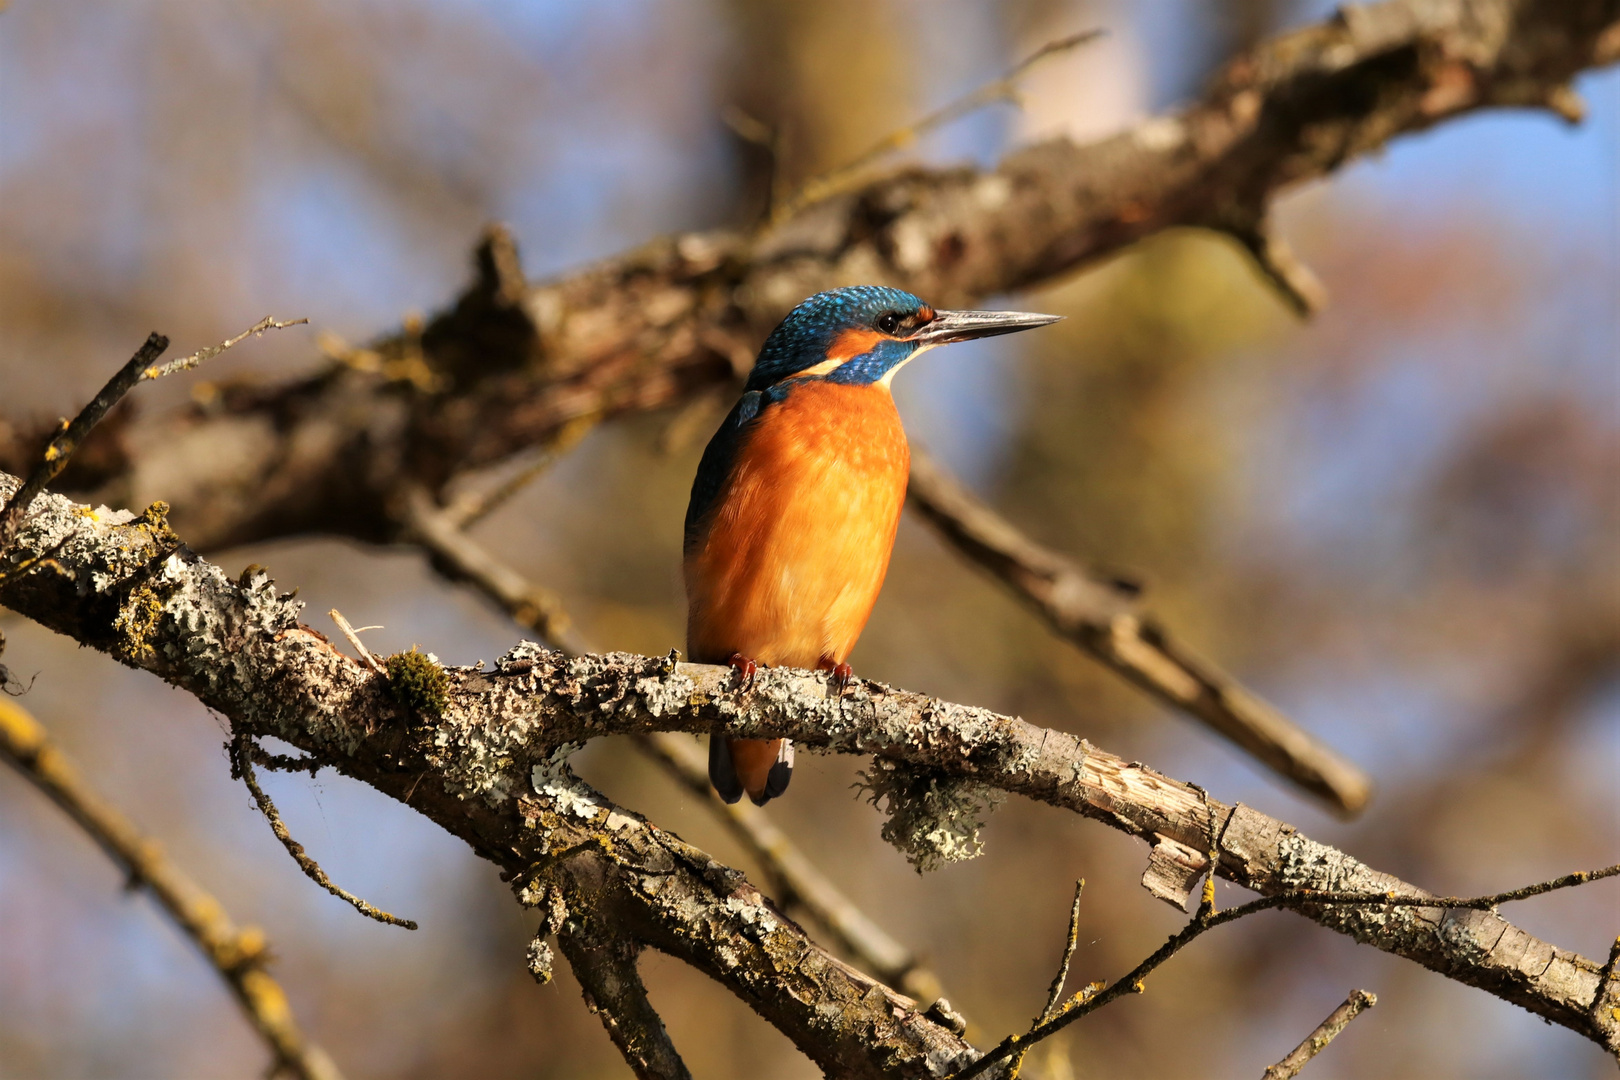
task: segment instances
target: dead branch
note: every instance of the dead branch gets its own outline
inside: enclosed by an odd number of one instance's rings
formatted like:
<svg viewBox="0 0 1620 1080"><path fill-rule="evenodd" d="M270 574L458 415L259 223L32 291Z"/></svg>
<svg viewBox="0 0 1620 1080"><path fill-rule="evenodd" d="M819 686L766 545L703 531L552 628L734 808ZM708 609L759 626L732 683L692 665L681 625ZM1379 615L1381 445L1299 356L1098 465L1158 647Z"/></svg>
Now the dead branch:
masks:
<svg viewBox="0 0 1620 1080"><path fill-rule="evenodd" d="M1084 886L1084 878L1077 882L1068 924L1068 931L1059 968L1049 988L1047 1001L1032 1027L1033 1032L1052 1019L1062 998L1062 992L1067 982L1071 962L1078 943L1080 909ZM1017 1080L1028 1048L1028 1035L1013 1056L1007 1071L1007 1080Z"/></svg>
<svg viewBox="0 0 1620 1080"><path fill-rule="evenodd" d="M306 876L330 893L348 903L362 914L377 921L411 930L419 929L416 921L400 918L380 909L336 885L319 865L291 835L270 797L260 788L253 770L253 749L251 737L238 734L230 745L233 777L243 780L275 834Z"/></svg>
<svg viewBox="0 0 1620 1080"><path fill-rule="evenodd" d="M15 704L0 698L0 755L72 818L125 874L129 887L145 889L212 964L273 1056L276 1071L285 1071L301 1080L342 1080L342 1075L327 1053L305 1035L292 1014L284 991L265 968L271 950L258 927L237 927L221 904L173 863L157 842L141 834L125 816L89 788L73 763L30 714Z"/></svg>
<svg viewBox="0 0 1620 1080"><path fill-rule="evenodd" d="M1402 906L1421 906L1435 910L1493 910L1498 904L1620 875L1620 863L1597 871L1581 872L1500 893L1470 898L1405 897L1387 893L1320 891L1312 889L1290 890L1217 912L1206 902L1180 931L1128 973L1102 990L1095 983L1074 996L1052 1019L1038 1025L1027 1036L1010 1036L994 1049L950 1079L968 1080L984 1074L998 1062L1026 1053L1030 1046L1051 1036L1072 1023L1130 993L1143 993L1147 976L1205 932L1263 911L1308 906L1380 908L1390 909Z"/></svg>
<svg viewBox="0 0 1620 1080"><path fill-rule="evenodd" d="M169 338L153 332L130 359L103 387L70 423L65 421L18 493L0 508L0 552L9 546L32 502L62 471L85 439L107 414L140 382L154 380L178 371L189 370L232 347L249 336L268 330L306 323L307 318L283 322L267 317L244 332L216 345L163 365L154 363L169 346Z"/></svg>
<svg viewBox="0 0 1620 1080"><path fill-rule="evenodd" d="M1019 103L1018 80L1043 60L1069 51L1102 37L1106 31L1091 29L1049 42L1015 65L1001 76L951 101L914 122L887 134L852 160L828 172L808 179L795 192L782 199L773 198L769 216L770 225L779 225L812 205L854 188L876 163L889 155L912 145L925 134L997 102Z"/></svg>
<svg viewBox="0 0 1620 1080"><path fill-rule="evenodd" d="M1365 1010L1378 1004L1376 994L1356 988L1309 1036L1280 1061L1266 1069L1261 1080L1292 1080L1307 1063L1319 1053L1353 1020Z"/></svg>
<svg viewBox="0 0 1620 1080"><path fill-rule="evenodd" d="M532 629L544 641L574 655L589 651L557 595L528 581L461 530L455 518L435 506L427 492L415 486L406 491L401 508L408 538L427 551L434 569L452 581L468 583L497 604L520 625Z"/></svg>
<svg viewBox="0 0 1620 1080"><path fill-rule="evenodd" d="M438 696L407 709L379 678L298 623L300 607L258 570L237 582L127 513L91 519L64 498L46 494L9 557L24 558L58 543L57 568L0 584L0 604L179 686L230 720L237 734L271 735L415 807L527 884L560 876L614 910L617 927L697 966L743 997L817 1061L856 1074L909 1071L972 1051L901 998L821 952L738 876L712 869L712 861L580 784L565 768L572 747L600 734L716 730L748 738L791 737L806 747L871 756L885 778L889 813L920 828L893 833L902 843L933 836L952 848L933 857L962 857L996 792L1016 793L1081 813L1152 843L1165 836L1195 853L1216 851L1222 876L1269 897L1287 896L1289 907L1315 922L1505 999L1611 1048L1620 1042L1620 1021L1593 1009L1603 976L1601 964L1538 940L1489 910L1457 908L1247 807L1216 802L1197 788L1098 749L1071 735L991 712L857 680L835 698L821 673L768 668L742 693L728 669L625 654L569 656L521 644L491 668L445 668ZM819 974L789 991L774 974L790 954ZM859 1000L866 993L871 1005L845 1009L830 1030L815 1002ZM1305 890L1380 898L1381 907L1313 900ZM0 492L15 491L16 479L0 474ZM906 778L922 778L925 797ZM426 771L436 783L413 784Z"/></svg>
<svg viewBox="0 0 1620 1080"><path fill-rule="evenodd" d="M559 944L581 984L588 1010L599 1015L611 1038L639 1080L692 1080L649 999L636 966L636 944L597 928L593 931L576 924L577 928L558 934Z"/></svg>
<svg viewBox="0 0 1620 1080"><path fill-rule="evenodd" d="M1159 700L1203 722L1285 778L1322 799L1343 816L1352 816L1365 807L1372 788L1368 776L1216 667L1197 658L1138 607L1136 588L1092 572L1032 540L971 494L927 454L914 447L907 500L961 555L987 569L1036 611L1053 630Z"/></svg>

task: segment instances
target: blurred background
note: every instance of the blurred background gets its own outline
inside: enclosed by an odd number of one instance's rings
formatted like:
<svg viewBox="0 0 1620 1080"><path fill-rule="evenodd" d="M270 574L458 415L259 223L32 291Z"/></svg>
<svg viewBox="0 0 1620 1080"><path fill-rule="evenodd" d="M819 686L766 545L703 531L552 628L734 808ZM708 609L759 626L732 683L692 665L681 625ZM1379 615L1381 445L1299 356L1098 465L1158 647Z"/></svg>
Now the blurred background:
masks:
<svg viewBox="0 0 1620 1080"><path fill-rule="evenodd" d="M1294 321L1229 242L1193 232L1164 235L1015 303L1071 316L1053 331L938 352L898 380L908 429L1043 543L1146 580L1152 605L1181 635L1372 772L1379 792L1362 820L1342 824L1280 786L1208 732L1155 706L1065 644L913 521L903 525L887 588L854 660L858 673L1064 729L1280 817L1384 870L1443 893L1492 891L1615 860L1620 832L1620 71L1580 80L1590 118L1574 129L1542 112L1493 112L1449 123L1282 200L1279 227L1332 290L1331 307L1310 325ZM770 163L721 119L735 108L783 132L782 168L790 181L844 162L883 133L988 80L1049 39L1098 25L1110 36L1032 73L1025 108L990 107L924 140L921 160L992 162L1010 146L1055 134L1095 138L1191 96L1231 51L1331 8L1287 1L663 0L56 4L16 0L0 14L0 422L72 413L152 328L190 352L271 313L312 323L233 350L206 374L280 379L318 364L317 330L360 342L454 298L482 223L510 222L531 276L555 274L671 230L747 224L761 211ZM23 700L118 803L244 921L266 927L297 1016L355 1080L629 1075L568 975L538 988L522 963L536 917L518 908L490 865L410 811L342 778L266 777L293 830L339 883L423 925L414 935L364 920L297 873L226 768L223 725L189 697L0 611L8 664L34 687ZM1133 996L1070 1028L1030 1062L1049 1077L1258 1076L1357 985L1381 1001L1309 1068L1311 1077L1597 1077L1613 1069L1596 1047L1509 1005L1280 912L1205 937ZM267 1058L210 968L68 820L16 775L0 769L0 1076L11 1078L249 1078ZM1138 842L1054 809L1010 800L989 824L983 857L920 878L877 834L882 821L852 787L860 760L806 756L775 818L880 922L929 959L984 1046L1025 1025L1045 1001L1076 876L1088 879L1074 979L1112 979L1160 943L1180 918L1137 886L1146 854ZM660 413L605 427L478 531L488 546L563 597L597 646L665 653L684 635L678 540L689 481L715 413L694 437ZM312 540L214 554L231 571L259 561L319 611L339 607L385 652L422 643L453 663L494 658L519 635L500 613L436 579L419 555ZM813 1077L814 1066L740 1003L679 962L649 952L643 967L677 1044L698 1077ZM575 758L587 779L722 858L754 869L706 811L634 752L609 740ZM1508 917L1560 945L1601 957L1620 926L1620 881L1513 905ZM141 410L172 408L191 388L179 378L140 391Z"/></svg>

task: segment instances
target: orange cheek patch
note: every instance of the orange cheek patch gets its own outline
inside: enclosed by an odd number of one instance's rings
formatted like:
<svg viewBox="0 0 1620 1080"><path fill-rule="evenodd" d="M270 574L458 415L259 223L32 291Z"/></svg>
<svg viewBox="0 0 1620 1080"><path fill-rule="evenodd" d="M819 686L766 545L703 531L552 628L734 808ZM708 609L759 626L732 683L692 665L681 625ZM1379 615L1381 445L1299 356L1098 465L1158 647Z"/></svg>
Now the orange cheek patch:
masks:
<svg viewBox="0 0 1620 1080"><path fill-rule="evenodd" d="M843 362L871 351L885 336L875 331L862 328L844 330L834 340L827 352L827 359Z"/></svg>

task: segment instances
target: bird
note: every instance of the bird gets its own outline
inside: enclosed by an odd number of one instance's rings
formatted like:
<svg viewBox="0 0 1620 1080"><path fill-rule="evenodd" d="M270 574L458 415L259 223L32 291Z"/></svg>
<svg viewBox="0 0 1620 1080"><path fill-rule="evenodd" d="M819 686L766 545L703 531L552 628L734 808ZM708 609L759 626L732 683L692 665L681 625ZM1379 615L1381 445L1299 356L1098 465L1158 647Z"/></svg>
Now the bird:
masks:
<svg viewBox="0 0 1620 1080"><path fill-rule="evenodd" d="M827 670L841 697L852 675L847 660L869 617L885 579L907 486L911 451L890 389L893 378L908 363L934 346L1047 326L1061 317L1021 312L937 309L900 288L866 285L823 291L799 303L766 339L738 399L701 455L684 521L683 574L688 600L687 653L694 662L731 665L750 687L760 665ZM732 739L717 731L710 739L708 769L712 785L726 803L736 803L745 791L756 806L783 794L792 776L794 753L790 739Z"/></svg>

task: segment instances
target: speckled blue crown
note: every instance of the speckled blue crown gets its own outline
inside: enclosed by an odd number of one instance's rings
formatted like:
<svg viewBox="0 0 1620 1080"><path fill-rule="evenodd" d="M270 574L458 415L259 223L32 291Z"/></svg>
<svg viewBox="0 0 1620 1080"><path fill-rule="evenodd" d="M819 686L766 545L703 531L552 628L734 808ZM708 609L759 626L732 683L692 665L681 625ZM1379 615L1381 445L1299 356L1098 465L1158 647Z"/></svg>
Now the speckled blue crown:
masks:
<svg viewBox="0 0 1620 1080"><path fill-rule="evenodd" d="M823 361L838 334L849 328L871 326L884 312L913 313L925 305L921 299L903 290L879 286L854 286L818 293L804 300L792 310L767 339L750 374L746 389L761 390Z"/></svg>

